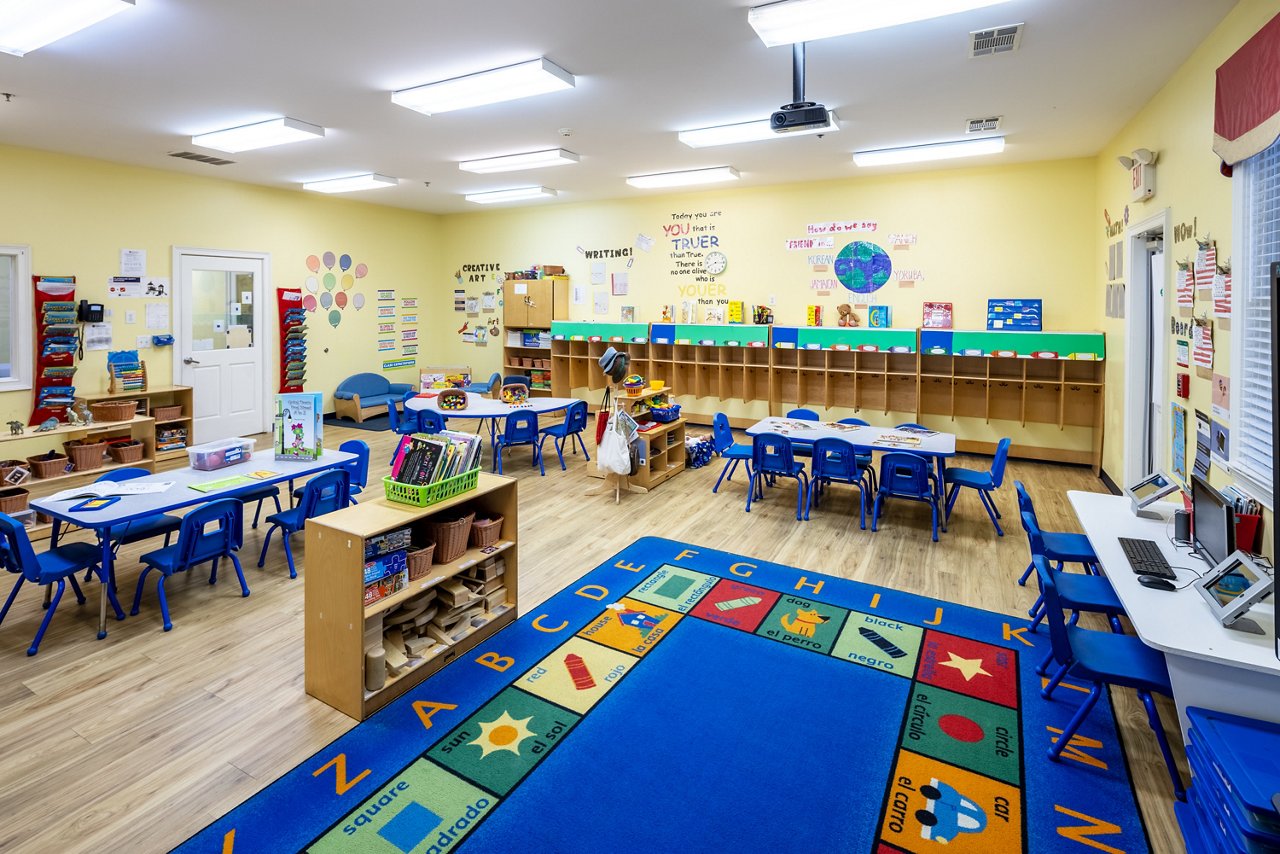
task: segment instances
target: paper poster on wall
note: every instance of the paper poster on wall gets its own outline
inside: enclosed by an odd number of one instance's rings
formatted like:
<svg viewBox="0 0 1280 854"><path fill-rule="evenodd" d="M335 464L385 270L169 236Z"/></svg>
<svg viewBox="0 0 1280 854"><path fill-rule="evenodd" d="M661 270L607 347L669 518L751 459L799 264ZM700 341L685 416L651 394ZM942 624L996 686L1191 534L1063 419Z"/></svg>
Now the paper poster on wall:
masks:
<svg viewBox="0 0 1280 854"><path fill-rule="evenodd" d="M143 297L143 291L141 279L135 276L119 276L108 279L107 296L112 297Z"/></svg>
<svg viewBox="0 0 1280 854"><path fill-rule="evenodd" d="M395 301L395 293L394 289L381 289L377 291L377 301ZM459 293L456 290L455 293Z"/></svg>
<svg viewBox="0 0 1280 854"><path fill-rule="evenodd" d="M89 323L84 328L83 346L85 350L109 350L112 346L112 328L110 323Z"/></svg>
<svg viewBox="0 0 1280 854"><path fill-rule="evenodd" d="M1196 436L1196 451L1194 465L1194 472L1203 478L1208 478L1210 466L1210 445L1211 441L1210 430L1210 421L1207 415L1200 410L1196 410L1195 415L1197 431Z"/></svg>
<svg viewBox="0 0 1280 854"><path fill-rule="evenodd" d="M1232 296L1231 289L1231 272L1229 268L1219 267L1213 279L1213 291L1214 313L1215 317L1226 319L1230 317Z"/></svg>
<svg viewBox="0 0 1280 854"><path fill-rule="evenodd" d="M380 323L377 327L378 334L389 334L394 332L394 323Z"/></svg>
<svg viewBox="0 0 1280 854"><path fill-rule="evenodd" d="M466 294L464 290L460 289L454 289L454 308L455 312L464 312L466 309Z"/></svg>
<svg viewBox="0 0 1280 854"><path fill-rule="evenodd" d="M1176 365L1179 367L1189 367L1190 353L1190 345L1188 341L1183 339L1176 339Z"/></svg>
<svg viewBox="0 0 1280 854"><path fill-rule="evenodd" d="M401 308L417 308L417 298L413 297L401 298Z"/></svg>
<svg viewBox="0 0 1280 854"><path fill-rule="evenodd" d="M1185 485L1187 481L1186 456L1186 409L1178 403L1171 403L1171 475Z"/></svg>
<svg viewBox="0 0 1280 854"><path fill-rule="evenodd" d="M169 330L170 322L169 304L165 303L145 303L145 327L150 330Z"/></svg>
<svg viewBox="0 0 1280 854"><path fill-rule="evenodd" d="M602 261L593 261L590 266L590 285L602 285L606 283L606 263Z"/></svg>
<svg viewBox="0 0 1280 854"><path fill-rule="evenodd" d="M378 318L395 318L395 306L378 306Z"/></svg>
<svg viewBox="0 0 1280 854"><path fill-rule="evenodd" d="M461 334L462 343L467 344L475 344L475 331L466 331Z"/></svg>
<svg viewBox="0 0 1280 854"><path fill-rule="evenodd" d="M571 304L576 305L587 305L587 295L588 291L585 285L575 284L571 286Z"/></svg>
<svg viewBox="0 0 1280 854"><path fill-rule="evenodd" d="M386 352L395 350L395 339L378 339L378 352Z"/></svg>
<svg viewBox="0 0 1280 854"><path fill-rule="evenodd" d="M492 291L487 291L482 293L481 298L481 307L483 311L490 312L496 310L496 293Z"/></svg>
<svg viewBox="0 0 1280 854"><path fill-rule="evenodd" d="M1198 251L1196 256L1195 275L1195 289L1200 290L1211 290L1213 285L1213 278L1216 272L1217 259L1216 250L1216 242L1211 238L1207 238L1203 241L1197 240Z"/></svg>
<svg viewBox="0 0 1280 854"><path fill-rule="evenodd" d="M626 296L629 291L629 273L625 272L612 273L611 280L611 291L614 296Z"/></svg>
<svg viewBox="0 0 1280 854"><path fill-rule="evenodd" d="M1229 468L1230 454L1229 428L1215 420L1211 425L1210 449L1212 462L1223 468Z"/></svg>
<svg viewBox="0 0 1280 854"><path fill-rule="evenodd" d="M401 341L416 341L418 331L415 327L414 329L405 329L401 331Z"/></svg>
<svg viewBox="0 0 1280 854"><path fill-rule="evenodd" d="M147 255L146 250L136 249L120 249L120 275L125 277L146 276Z"/></svg>
<svg viewBox="0 0 1280 854"><path fill-rule="evenodd" d="M987 330L1041 331L1042 326L1042 299L988 299Z"/></svg>
<svg viewBox="0 0 1280 854"><path fill-rule="evenodd" d="M479 298L468 296L465 302L466 313L470 315L475 315L479 314Z"/></svg>
<svg viewBox="0 0 1280 854"><path fill-rule="evenodd" d="M412 356L417 354L418 350L418 344L406 344L402 346L402 355L407 356Z"/></svg>
<svg viewBox="0 0 1280 854"><path fill-rule="evenodd" d="M1190 262L1178 262L1178 267L1175 274L1176 302L1179 308L1191 309L1194 304L1194 276Z"/></svg>
<svg viewBox="0 0 1280 854"><path fill-rule="evenodd" d="M1211 412L1215 418L1229 420L1230 412L1230 376L1214 373L1212 377L1211 404Z"/></svg>
<svg viewBox="0 0 1280 854"><path fill-rule="evenodd" d="M620 322L625 323L631 323L635 322L635 306L623 305L620 310Z"/></svg>
<svg viewBox="0 0 1280 854"><path fill-rule="evenodd" d="M647 236L642 233L637 233L635 243L635 247L647 253L651 251L655 243L655 239L651 237Z"/></svg>
<svg viewBox="0 0 1280 854"><path fill-rule="evenodd" d="M418 318L417 314L405 314L401 316L401 322L407 324L412 324L418 322Z"/></svg>
<svg viewBox="0 0 1280 854"><path fill-rule="evenodd" d="M609 293L605 291L601 290L594 292L594 313L597 315L607 315L609 311Z"/></svg>
<svg viewBox="0 0 1280 854"><path fill-rule="evenodd" d="M1212 324L1208 321L1197 320L1194 328L1192 358L1197 367L1211 370L1213 366L1214 350Z"/></svg>
<svg viewBox="0 0 1280 854"><path fill-rule="evenodd" d="M953 325L953 304L949 302L924 302L923 309L922 328L951 329Z"/></svg>

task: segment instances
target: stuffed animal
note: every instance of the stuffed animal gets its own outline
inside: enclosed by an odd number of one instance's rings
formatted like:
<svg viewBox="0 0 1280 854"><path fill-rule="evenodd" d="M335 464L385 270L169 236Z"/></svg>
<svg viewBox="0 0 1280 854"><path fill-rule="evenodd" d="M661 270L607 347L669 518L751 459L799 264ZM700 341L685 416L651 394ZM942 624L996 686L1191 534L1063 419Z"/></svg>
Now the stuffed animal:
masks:
<svg viewBox="0 0 1280 854"><path fill-rule="evenodd" d="M841 304L836 307L839 314L837 325L840 327L856 327L860 326L860 319L853 311L849 304Z"/></svg>

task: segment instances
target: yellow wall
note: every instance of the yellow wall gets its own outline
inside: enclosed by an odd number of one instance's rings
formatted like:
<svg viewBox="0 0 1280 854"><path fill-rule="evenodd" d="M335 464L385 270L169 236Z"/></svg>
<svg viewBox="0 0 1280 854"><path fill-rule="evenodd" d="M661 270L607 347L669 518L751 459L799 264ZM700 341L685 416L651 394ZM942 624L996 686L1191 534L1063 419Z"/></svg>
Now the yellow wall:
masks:
<svg viewBox="0 0 1280 854"><path fill-rule="evenodd" d="M377 287L415 293L427 288L428 272L438 265L436 216L296 192L274 189L16 148L0 147L0 182L9 203L0 207L0 241L31 245L34 275L77 275L77 297L104 303L113 313L114 349L134 349L136 336L146 334L143 299L106 299L106 279L118 274L121 248L147 250L149 275L172 277L172 246L270 252L273 287L301 287L308 273L305 258L330 250L368 264L370 274L357 284L369 302L360 313L349 306L339 327L333 329L319 314L310 321L307 388L329 394L342 378L358 370L377 370L381 361L375 349ZM75 378L79 392L105 391L105 353L88 351ZM167 348L142 351L154 386L172 382L172 351ZM267 386L274 389L279 377L274 293L262 339L268 344ZM28 391L0 395L0 420L28 419L32 397ZM125 325L125 310L137 312L136 324ZM394 379L412 379L412 372L402 371Z"/></svg>
<svg viewBox="0 0 1280 854"><path fill-rule="evenodd" d="M1232 181L1219 174L1220 161L1211 150L1216 69L1279 11L1274 0L1244 0L1214 30L1152 100L1104 148L1097 158L1097 204L1088 218L1095 235L1095 258L1105 260L1110 239L1104 234L1102 210L1108 210L1113 219L1122 214L1129 197L1129 174L1116 163L1116 157L1141 146L1159 152L1156 195L1149 202L1130 204L1130 220L1136 223L1169 207L1173 225L1195 223L1200 238L1214 237L1220 261L1230 256L1232 235ZM1123 395L1125 322L1104 317L1105 275L1101 262L1092 266L1096 311L1108 335L1107 395L1104 469L1118 480L1123 475ZM1169 351L1163 354L1168 376L1167 398L1188 408L1188 472L1195 460L1195 409L1210 413L1210 376L1193 365L1188 369L1175 368L1171 335ZM1176 308L1173 281L1176 261L1195 257L1196 243L1192 236L1177 242L1166 233L1166 254L1168 273L1162 317L1189 320L1189 315ZM1214 321L1215 372L1230 375L1230 321ZM1191 373L1191 399L1178 401L1173 388L1177 371ZM1231 475L1214 466L1210 480L1219 488L1231 482ZM1195 315L1212 307L1197 296ZM1167 436L1169 424L1161 425Z"/></svg>

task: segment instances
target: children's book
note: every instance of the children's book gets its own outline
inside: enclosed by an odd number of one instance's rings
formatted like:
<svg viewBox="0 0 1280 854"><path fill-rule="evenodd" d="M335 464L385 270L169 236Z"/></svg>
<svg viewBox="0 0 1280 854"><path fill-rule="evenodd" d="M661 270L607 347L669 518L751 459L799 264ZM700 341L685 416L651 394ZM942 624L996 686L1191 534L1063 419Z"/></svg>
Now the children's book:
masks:
<svg viewBox="0 0 1280 854"><path fill-rule="evenodd" d="M47 500L54 501L71 500L81 498L101 498L111 496L123 496L147 494L167 491L173 485L174 481L135 483L137 482L122 482L100 481L72 488L50 495Z"/></svg>
<svg viewBox="0 0 1280 854"><path fill-rule="evenodd" d="M275 432L275 460L315 460L322 454L322 394L317 393L299 393L277 394L276 399Z"/></svg>
<svg viewBox="0 0 1280 854"><path fill-rule="evenodd" d="M891 328L892 324L891 316L891 307L883 305L873 305L868 308L868 328Z"/></svg>
<svg viewBox="0 0 1280 854"><path fill-rule="evenodd" d="M886 433L873 440L872 444L880 446L916 446L920 444L920 437L899 432L897 433Z"/></svg>

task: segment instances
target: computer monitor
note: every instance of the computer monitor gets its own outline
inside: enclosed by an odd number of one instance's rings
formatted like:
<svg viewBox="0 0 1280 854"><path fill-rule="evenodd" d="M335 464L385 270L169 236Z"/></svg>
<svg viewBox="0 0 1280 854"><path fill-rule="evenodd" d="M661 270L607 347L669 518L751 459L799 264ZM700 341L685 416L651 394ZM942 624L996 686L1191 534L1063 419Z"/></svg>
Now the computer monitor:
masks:
<svg viewBox="0 0 1280 854"><path fill-rule="evenodd" d="M1202 558L1211 566L1216 566L1235 551L1235 522L1233 506L1200 476L1193 473L1191 477L1192 510L1193 518L1193 545Z"/></svg>

